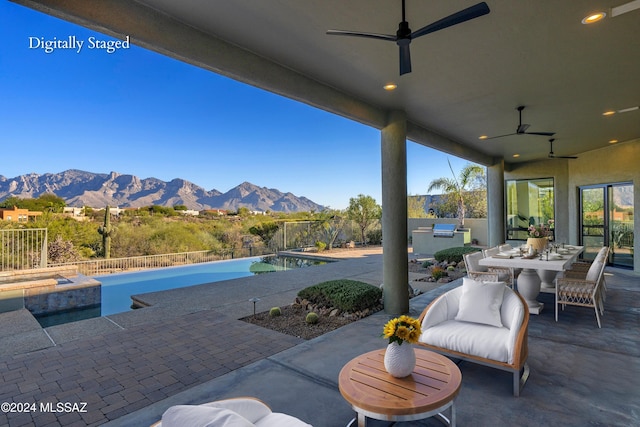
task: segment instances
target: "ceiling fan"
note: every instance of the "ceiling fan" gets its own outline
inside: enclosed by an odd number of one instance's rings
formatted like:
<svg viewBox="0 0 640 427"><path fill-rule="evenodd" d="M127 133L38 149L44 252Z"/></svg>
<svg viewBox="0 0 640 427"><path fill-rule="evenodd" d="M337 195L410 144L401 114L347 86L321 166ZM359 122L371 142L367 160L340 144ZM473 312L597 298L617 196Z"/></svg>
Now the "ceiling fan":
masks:
<svg viewBox="0 0 640 427"><path fill-rule="evenodd" d="M550 140L549 138L550 146L550 151L548 155L549 158L560 159L578 159L578 157L574 156L556 156L553 151L553 142L556 139L552 138Z"/></svg>
<svg viewBox="0 0 640 427"><path fill-rule="evenodd" d="M522 112L526 106L518 106L517 109L519 112L519 124L517 128L515 133L506 134L492 137L482 138L480 139L492 139L504 137L514 135L524 135L522 134L530 135L549 136L553 136L556 132L527 132L527 129L531 126L528 124L522 124Z"/></svg>
<svg viewBox="0 0 640 427"><path fill-rule="evenodd" d="M326 34L333 35L353 36L376 39L395 42L399 46L400 70L400 75L406 74L411 72L411 63L409 46L412 40L421 36L453 26L489 13L490 9L485 2L482 2L441 19L417 30L412 32L405 18L405 0L402 0L402 20L399 24L396 35L368 33L340 30L328 30Z"/></svg>

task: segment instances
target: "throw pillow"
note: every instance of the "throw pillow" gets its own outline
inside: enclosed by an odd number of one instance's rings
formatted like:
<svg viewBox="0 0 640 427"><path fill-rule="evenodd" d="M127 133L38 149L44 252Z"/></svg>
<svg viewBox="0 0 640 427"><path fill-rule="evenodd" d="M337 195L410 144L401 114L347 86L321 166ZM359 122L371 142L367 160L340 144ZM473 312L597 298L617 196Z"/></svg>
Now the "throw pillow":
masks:
<svg viewBox="0 0 640 427"><path fill-rule="evenodd" d="M603 263L599 261L594 261L591 265L589 269L585 278L588 281L595 282L598 278L599 277L601 268Z"/></svg>
<svg viewBox="0 0 640 427"><path fill-rule="evenodd" d="M504 295L505 282L484 282L478 281L465 277L463 280L463 290L461 295L457 314L455 320L489 325L498 327L502 327L501 316L500 311Z"/></svg>
<svg viewBox="0 0 640 427"><path fill-rule="evenodd" d="M165 411L162 417L162 427L169 427L253 427L253 424L239 414L228 409L207 406L191 405L178 405L171 407Z"/></svg>

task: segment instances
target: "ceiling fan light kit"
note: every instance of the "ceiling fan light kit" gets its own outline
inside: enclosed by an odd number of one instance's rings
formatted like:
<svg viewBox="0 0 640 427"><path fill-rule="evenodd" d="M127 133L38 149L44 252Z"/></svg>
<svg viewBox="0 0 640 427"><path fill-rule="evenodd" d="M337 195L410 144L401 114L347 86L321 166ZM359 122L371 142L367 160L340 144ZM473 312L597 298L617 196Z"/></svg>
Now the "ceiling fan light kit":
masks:
<svg viewBox="0 0 640 427"><path fill-rule="evenodd" d="M488 14L490 10L486 3L482 2L441 19L419 29L419 30L412 32L406 19L405 8L405 0L402 0L402 20L398 25L398 29L395 35L368 33L344 30L328 30L326 34L368 38L395 42L399 48L399 60L400 76L412 72L410 52L410 44L413 39L453 26L484 15Z"/></svg>

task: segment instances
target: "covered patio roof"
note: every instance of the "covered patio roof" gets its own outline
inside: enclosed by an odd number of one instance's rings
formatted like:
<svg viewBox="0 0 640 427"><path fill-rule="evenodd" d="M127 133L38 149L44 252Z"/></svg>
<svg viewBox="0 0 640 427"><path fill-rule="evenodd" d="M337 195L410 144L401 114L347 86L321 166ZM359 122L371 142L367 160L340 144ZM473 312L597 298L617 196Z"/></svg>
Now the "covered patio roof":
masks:
<svg viewBox="0 0 640 427"><path fill-rule="evenodd" d="M400 110L407 113L407 135L410 140L489 166L495 158L505 158L507 162L525 162L548 157L549 145L545 136L517 135L491 140L479 140L480 135L492 136L515 133L519 122L517 107L524 106L523 123L531 125L528 132L555 132L555 155L573 155L607 146L610 140L628 141L640 138L640 110L621 111L640 106L640 41L637 36L637 25L640 18L640 2L591 0L518 2L503 0L487 1L491 13L411 41L412 72L399 76L398 49L394 42L327 35L329 28L394 35L401 19L401 1L381 0L302 2L293 0L239 1L101 0L15 0L20 3L117 37L129 35L134 43L219 73L382 129L387 123L387 111ZM468 0L429 2L406 0L406 18L413 31L476 3ZM608 14L601 22L585 26L580 20L598 10ZM387 92L382 87L389 82L399 85L395 91ZM617 111L612 117L603 116L604 111Z"/></svg>
<svg viewBox="0 0 640 427"><path fill-rule="evenodd" d="M638 156L635 147L640 135L640 41L636 35L640 1L608 3L594 0L517 2L506 0L488 0L489 13L411 41L412 72L400 75L398 46L389 41L325 34L330 28L372 33L394 34L402 17L402 2L375 0L301 2L293 0L239 1L228 2L193 0L13 0L18 3L122 39L129 36L132 43L246 83L381 129L385 310L395 314L408 311L407 282L406 140L409 140L489 167L488 186L489 245L504 241L504 172L516 169L528 174L532 167L557 177L558 201L556 223L570 241L577 238L574 189L583 182L572 178L572 170L565 160L540 168L537 161L548 159L550 136L519 134L526 123L528 132L553 133L556 157L597 152L615 140L630 148L617 153L627 169L604 177L632 182L637 173L628 158ZM413 31L475 4L470 1L421 2L406 0L406 19ZM620 167L603 161L600 153L576 167L590 177L594 169L614 171ZM607 14L603 20L587 25L582 20L598 10ZM398 85L393 92L382 88L389 82ZM515 134L494 139L478 138ZM521 123L518 109L524 106Z"/></svg>

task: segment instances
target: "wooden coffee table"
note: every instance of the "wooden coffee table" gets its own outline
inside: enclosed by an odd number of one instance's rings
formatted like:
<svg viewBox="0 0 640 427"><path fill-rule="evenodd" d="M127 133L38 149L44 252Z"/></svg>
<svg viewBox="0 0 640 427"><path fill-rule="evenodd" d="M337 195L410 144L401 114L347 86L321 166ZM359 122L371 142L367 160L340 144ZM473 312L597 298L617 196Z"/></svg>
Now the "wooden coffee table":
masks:
<svg viewBox="0 0 640 427"><path fill-rule="evenodd" d="M442 421L451 426L455 426L456 420L454 401L460 390L462 375L457 366L446 357L427 350L415 349L417 363L412 375L404 378L395 378L386 372L383 361L385 349L380 349L358 356L345 365L339 375L339 388L342 395L352 406L356 412L359 427L366 426L367 418L389 421L411 421L436 416ZM450 407L450 419L446 418L441 412ZM353 425L354 419L348 425Z"/></svg>

